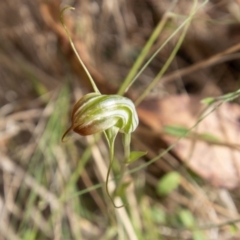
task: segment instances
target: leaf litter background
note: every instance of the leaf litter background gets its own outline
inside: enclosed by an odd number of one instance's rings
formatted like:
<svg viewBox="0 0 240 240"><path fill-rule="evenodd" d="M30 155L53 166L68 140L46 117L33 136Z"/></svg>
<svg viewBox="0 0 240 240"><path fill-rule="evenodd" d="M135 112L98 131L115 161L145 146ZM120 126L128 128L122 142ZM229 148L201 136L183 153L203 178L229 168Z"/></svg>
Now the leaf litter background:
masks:
<svg viewBox="0 0 240 240"><path fill-rule="evenodd" d="M63 145L60 141L61 136L68 125L71 106L81 96L92 90L87 78L72 51L65 33L59 21L59 13L61 8L66 5L74 6L77 10L66 13L65 19L77 48L102 93L115 93L153 30L170 6L172 1L141 0L119 1L32 1L28 0L20 1L9 0L0 2L0 178L0 239L95 239L100 236L104 239L117 239L116 227L109 223L108 210L114 211L100 189L95 189L84 195L67 200L62 205L61 198L70 195L104 181L100 176L96 157L91 157L89 152L85 152L90 143L84 138L71 134L72 140ZM150 239L154 236L160 239L193 239L194 233L190 230L179 230L177 223L167 218L175 215L182 208L187 209L194 215L197 226L212 225L239 218L239 199L240 155L239 151L240 117L239 99L235 99L235 103L224 103L200 122L187 138L182 139L166 154L143 170L135 173L130 178L135 190L128 190L133 195L130 201L130 216L137 216L140 228L145 239ZM226 1L209 1L209 2L196 16L178 53L170 67L154 89L138 108L141 124L133 137L133 148L149 151L147 156L135 165L140 165L150 160L172 144L179 138L164 133L164 127L168 125L190 128L196 123L204 107L200 102L205 97L221 95L238 89L240 68L239 54L240 44L240 2L236 0ZM176 36L159 54L131 88L128 96L134 100L140 95L164 64L171 52L179 36ZM182 175L180 186L167 197L159 198L156 193L157 182L164 174L173 170L178 171ZM202 230L204 239L238 239L240 235L237 223L234 230L226 226ZM153 222L151 234L147 231L148 227L143 206L147 208L153 206L158 209L163 209L167 219L163 222ZM152 53L175 30L182 18L169 18L168 22L153 48ZM192 1L176 1L176 7L171 11L182 16L188 15L192 5ZM217 138L218 142L212 143L198 137L202 134L208 134ZM101 142L99 148L107 163L108 156L104 146ZM78 161L88 154L88 163L80 165ZM121 158L121 149L117 146L117 157ZM139 190L141 194L134 195Z"/></svg>

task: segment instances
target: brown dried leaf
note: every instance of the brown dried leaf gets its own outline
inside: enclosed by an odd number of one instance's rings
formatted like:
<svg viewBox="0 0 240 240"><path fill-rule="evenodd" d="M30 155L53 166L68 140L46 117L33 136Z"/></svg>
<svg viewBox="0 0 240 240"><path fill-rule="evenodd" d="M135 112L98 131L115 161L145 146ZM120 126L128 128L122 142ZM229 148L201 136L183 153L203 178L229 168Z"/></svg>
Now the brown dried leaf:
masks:
<svg viewBox="0 0 240 240"><path fill-rule="evenodd" d="M184 138L179 141L174 148L175 153L195 172L215 186L228 188L231 189L238 186L240 179L240 146L239 141L240 137L240 125L239 121L240 117L240 109L239 105L231 103L224 103L218 108L212 112L198 124L198 126L192 130L188 138ZM141 120L151 127L154 130L163 133L163 127L171 125L191 128L197 121L200 113L203 109L204 106L200 104L200 98L186 95L178 95L174 96L170 96L164 99L160 100L155 99L147 100L139 107L138 112ZM208 134L218 138L219 142L213 143L199 138L200 134ZM163 139L169 144L176 143L177 137L167 135L163 135Z"/></svg>

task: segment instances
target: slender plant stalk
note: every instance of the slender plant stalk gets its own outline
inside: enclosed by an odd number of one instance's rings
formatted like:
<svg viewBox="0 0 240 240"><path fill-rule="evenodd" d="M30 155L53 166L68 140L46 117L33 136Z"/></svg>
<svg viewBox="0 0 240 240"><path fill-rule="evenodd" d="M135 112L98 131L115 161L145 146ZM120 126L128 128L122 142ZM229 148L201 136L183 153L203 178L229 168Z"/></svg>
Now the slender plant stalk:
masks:
<svg viewBox="0 0 240 240"><path fill-rule="evenodd" d="M119 95L123 95L131 86L135 81L138 78L135 76L149 52L152 46L162 31L168 20L172 15L170 13L175 6L178 1L179 0L174 0L176 1L173 1L166 14L164 14L162 18L151 35L149 39L143 48L141 52L130 71L125 79L122 84L118 92ZM141 71L142 73L142 68Z"/></svg>
<svg viewBox="0 0 240 240"><path fill-rule="evenodd" d="M133 82L134 77L141 66L146 57L150 50L153 44L156 40L159 35L162 31L166 23L169 18L169 14L165 14L162 19L159 23L155 29L147 42L143 48L139 56L136 61L135 61L133 66L125 79L122 84L118 92L119 95L123 95L131 86L134 82L134 80Z"/></svg>
<svg viewBox="0 0 240 240"><path fill-rule="evenodd" d="M185 25L189 22L189 20L192 16L190 16L184 21L182 23L165 41L152 55L146 63L145 63L141 69L134 78L131 82L131 86L133 84L142 73L147 67L151 62L159 53L169 42ZM208 1L209 0L205 0L199 7L200 8L204 6ZM168 13L169 16L175 16L174 14ZM197 12L198 9L196 9L193 13L193 15ZM194 0L195 2L198 0Z"/></svg>
<svg viewBox="0 0 240 240"><path fill-rule="evenodd" d="M96 93L100 93L100 92L97 87L91 75L85 65L78 53L76 49L74 44L73 43L71 36L64 22L63 18L63 14L65 11L66 10L74 10L75 8L68 6L66 7L61 10L60 17L61 22L67 34L67 36L71 45L72 48L80 63L87 75L90 81L93 88Z"/></svg>
<svg viewBox="0 0 240 240"><path fill-rule="evenodd" d="M114 199L112 197L109 191L108 186L109 179L110 175L110 171L111 171L114 159L114 141L112 141L112 143L111 141L109 145L110 155L110 161L108 169L106 178L106 182L105 186L106 192L111 201L115 208L121 208L125 205L121 205L119 206L115 205Z"/></svg>
<svg viewBox="0 0 240 240"><path fill-rule="evenodd" d="M140 103L149 93L156 85L160 79L166 71L174 59L185 37L190 24L190 22L188 22L184 28L184 29L173 50L168 59L165 63L164 65L157 75L151 83L139 97L135 102L135 105L139 105Z"/></svg>
<svg viewBox="0 0 240 240"><path fill-rule="evenodd" d="M137 105L141 104L140 103L149 93L155 86L168 68L172 62L176 55L178 51L181 46L184 39L191 23L193 17L196 12L197 2L197 0L194 0L193 8L192 9L189 17L184 22L184 29L173 50L168 59L160 71L151 83L147 88L140 96L136 101L135 104ZM170 36L171 37L173 34Z"/></svg>
<svg viewBox="0 0 240 240"><path fill-rule="evenodd" d="M125 159L124 159L126 163L128 160L130 155L130 151L131 135L129 134L124 134L123 138L124 150L124 155Z"/></svg>
<svg viewBox="0 0 240 240"><path fill-rule="evenodd" d="M122 185L123 185L123 182L126 170L126 164L125 164L128 160L130 155L130 151L131 135L129 134L124 134L123 137L124 154L124 161L121 165L121 173L119 177L117 178L119 179L118 182L118 186L116 190L114 191L117 193L119 193L120 190Z"/></svg>

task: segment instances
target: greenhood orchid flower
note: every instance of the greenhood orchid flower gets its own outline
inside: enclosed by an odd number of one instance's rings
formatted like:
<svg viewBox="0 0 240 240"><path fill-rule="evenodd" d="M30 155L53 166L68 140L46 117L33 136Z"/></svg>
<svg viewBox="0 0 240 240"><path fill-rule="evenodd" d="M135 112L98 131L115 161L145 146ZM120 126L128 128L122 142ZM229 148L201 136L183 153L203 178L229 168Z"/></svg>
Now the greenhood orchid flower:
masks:
<svg viewBox="0 0 240 240"><path fill-rule="evenodd" d="M86 94L74 105L71 117L72 124L63 135L62 140L63 141L65 137L71 130L83 136L104 132L109 147L110 157L110 162L106 179L106 191L113 204L116 208L123 207L121 206L116 206L110 194L107 186L114 157L114 145L115 139L118 133L119 132L123 133L124 153L125 163L130 163L147 153L143 152L130 152L131 133L137 128L139 121L135 106L131 100L120 95L102 95L98 89L88 70L83 62L76 49L67 28L64 23L63 16L64 11L68 9L75 9L71 7L65 7L61 12L61 21L67 35L72 48L89 79L95 92Z"/></svg>
<svg viewBox="0 0 240 240"><path fill-rule="evenodd" d="M118 128L120 132L128 134L134 131L138 125L138 116L134 105L132 101L125 97L118 95L102 95L98 93L89 93L82 97L74 106L72 113L72 125L66 132L63 137L64 138L67 133L72 130L79 134L84 136L91 135L97 133L102 132L114 126Z"/></svg>

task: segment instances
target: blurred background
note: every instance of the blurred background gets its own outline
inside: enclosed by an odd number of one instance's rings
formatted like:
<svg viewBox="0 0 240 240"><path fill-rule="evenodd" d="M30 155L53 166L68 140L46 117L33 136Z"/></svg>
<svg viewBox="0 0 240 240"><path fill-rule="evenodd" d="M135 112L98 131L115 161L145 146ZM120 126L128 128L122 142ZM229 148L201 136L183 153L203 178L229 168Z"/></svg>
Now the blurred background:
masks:
<svg viewBox="0 0 240 240"><path fill-rule="evenodd" d="M1 0L0 5L0 240L69 239L132 239L192 239L196 240L213 239L240 239L240 234L238 221L240 206L239 184L240 176L240 113L238 92L233 94L234 101L230 103L218 97L238 90L240 73L240 0L211 0L207 1L173 0L82 0L62 1L58 0L32 1ZM60 142L62 135L71 124L71 110L75 102L85 94L93 91L88 79L72 50L66 34L60 22L60 10L67 5L75 7L75 11L65 11L64 18L78 52L103 94L114 94L123 86L124 80L153 32L162 25L141 66L162 46L160 51L132 85L126 95L137 103L140 125L132 137L132 149L146 151L147 155L127 167L123 183L118 181L123 153L121 138L117 139L114 165L109 186L112 192L121 184L118 200L126 204L123 208L115 209L105 192L105 181L109 158L108 148L104 139L99 136L82 137L73 132L69 134L65 143ZM221 102L208 108L200 100L210 97ZM194 9L194 17L189 18ZM152 87L142 96L152 83Z"/></svg>

